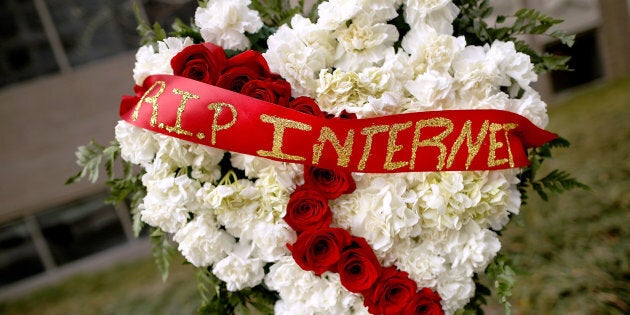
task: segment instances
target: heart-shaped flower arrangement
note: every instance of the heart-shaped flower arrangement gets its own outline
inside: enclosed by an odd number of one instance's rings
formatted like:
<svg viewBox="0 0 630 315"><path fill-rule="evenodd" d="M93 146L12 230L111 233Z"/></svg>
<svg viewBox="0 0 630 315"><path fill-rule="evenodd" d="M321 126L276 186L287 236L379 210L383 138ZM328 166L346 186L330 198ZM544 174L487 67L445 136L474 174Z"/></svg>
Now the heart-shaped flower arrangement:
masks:
<svg viewBox="0 0 630 315"><path fill-rule="evenodd" d="M520 208L519 169L372 174L271 160L185 141L168 134L151 131L121 120L115 129L122 159L140 166L146 194L138 206L140 219L155 229L170 234L187 261L219 278L230 292L259 286L278 295L273 310L279 314L336 314L349 313L396 314L451 314L465 306L475 293L475 273L483 272L502 246L496 234ZM464 37L453 37L453 22L459 10L451 1L333 0L319 4L316 21L297 15L266 38L267 51L263 53L251 49L240 53L251 44L246 34L261 34L263 26L260 13L249 8L249 0L222 0L205 2L195 13L195 27L205 42L194 43L190 37L169 37L137 50L134 78L139 88L151 75L171 75L190 79L322 119L351 120L417 112L471 109L494 109L520 114L542 129L547 124L546 105L529 85L537 79L529 56L517 51L513 43L497 41L485 46L466 45ZM197 96L174 88L182 100L174 126L158 126L172 133L184 133L180 119L186 100ZM147 92L139 101L154 104L151 125L157 125L157 96ZM468 148L475 148L475 140L468 136ZM213 132L222 130L225 125L214 125ZM226 108L210 105L217 113Z"/></svg>

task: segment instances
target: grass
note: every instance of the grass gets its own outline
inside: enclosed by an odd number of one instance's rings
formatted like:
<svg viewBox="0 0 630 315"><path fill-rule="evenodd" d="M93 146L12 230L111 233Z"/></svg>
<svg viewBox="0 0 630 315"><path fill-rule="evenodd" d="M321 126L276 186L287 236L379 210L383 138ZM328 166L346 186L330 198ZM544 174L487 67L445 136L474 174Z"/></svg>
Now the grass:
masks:
<svg viewBox="0 0 630 315"><path fill-rule="evenodd" d="M197 291L194 273L192 266L183 264L183 259L179 257L172 265L170 275L166 283L162 282L160 274L152 258L148 257L133 263L127 263L116 266L111 269L91 274L78 275L60 283L40 290L20 299L6 303L0 303L0 314L82 315L86 314L117 315L127 315L195 314L201 302Z"/></svg>
<svg viewBox="0 0 630 315"><path fill-rule="evenodd" d="M526 205L503 233L503 252L512 258L515 268L521 271L511 301L515 314L630 314L630 194L625 192L630 186L630 78L611 83L578 91L569 98L550 107L551 122L547 129L558 133L573 143L569 149L555 149L554 159L545 163L548 170L556 168L568 171L584 183L592 187L592 191L573 191L550 198L549 202L543 202L532 192ZM174 262L168 282L164 285L151 259L147 258L132 264L121 265L107 271L75 277L12 302L0 304L0 314L193 314L200 303L191 267Z"/></svg>
<svg viewBox="0 0 630 315"><path fill-rule="evenodd" d="M630 314L630 194L626 193L630 186L630 78L577 92L567 99L552 106L549 111L551 121L548 129L558 133L572 143L571 148L555 150L553 159L545 163L547 170L558 168L569 172L579 180L591 187L591 191L576 190L550 197L549 202L543 202L533 192L529 194L528 204L521 209L521 213L503 234L504 252L513 259L515 267L527 272L519 276L511 301L516 314Z"/></svg>

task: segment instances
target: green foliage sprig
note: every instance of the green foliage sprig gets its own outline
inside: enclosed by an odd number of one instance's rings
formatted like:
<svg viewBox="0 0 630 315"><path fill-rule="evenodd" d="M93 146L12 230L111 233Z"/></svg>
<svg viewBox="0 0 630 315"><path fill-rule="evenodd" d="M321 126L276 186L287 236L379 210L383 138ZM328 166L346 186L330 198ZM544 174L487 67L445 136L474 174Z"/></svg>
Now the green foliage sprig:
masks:
<svg viewBox="0 0 630 315"><path fill-rule="evenodd" d="M486 268L486 273L493 283L499 301L504 307L504 314L509 315L511 312L511 304L508 298L512 295L511 291L516 281L516 273L511 265L511 261L505 256L501 254L498 254L490 265Z"/></svg>
<svg viewBox="0 0 630 315"><path fill-rule="evenodd" d="M521 194L522 204L526 204L529 189L533 189L544 201L548 201L549 196L548 193L560 193L574 189L578 189L591 190L588 186L580 182L568 173L557 169L553 170L546 175L539 179L537 175L544 161L552 157L551 149L556 148L566 148L571 145L566 139L559 137L538 148L530 149L528 153L530 162L530 166L524 169L519 175L520 180L518 187Z"/></svg>
<svg viewBox="0 0 630 315"><path fill-rule="evenodd" d="M79 172L68 179L65 184L72 184L86 177L91 183L95 183L98 179L100 174L101 168L105 168L106 178L105 185L109 190L109 194L105 201L117 207L122 202L129 201L129 206L132 217L133 230L136 237L139 236L144 225L140 218L140 213L139 206L146 194L146 189L142 183L141 178L144 173L144 170L136 168L130 162L120 159L120 147L118 142L114 140L110 142L108 146L101 145L92 140L86 145L78 147L75 154L77 158L76 162L81 168ZM119 165L115 162L119 160ZM115 171L119 168L119 172Z"/></svg>
<svg viewBox="0 0 630 315"><path fill-rule="evenodd" d="M559 40L567 46L573 46L575 36L567 34L562 30L549 31L552 26L560 24L563 20L555 19L533 9L521 9L512 16L496 16L494 26L489 26L486 20L494 12L488 0L455 0L454 3L460 8L460 13L453 24L455 36L464 36L468 45L477 45L490 44L496 40L513 42L517 51L529 55L537 73L542 73L557 70L568 70L567 63L571 57L536 52L523 38L523 36L532 35L545 35Z"/></svg>

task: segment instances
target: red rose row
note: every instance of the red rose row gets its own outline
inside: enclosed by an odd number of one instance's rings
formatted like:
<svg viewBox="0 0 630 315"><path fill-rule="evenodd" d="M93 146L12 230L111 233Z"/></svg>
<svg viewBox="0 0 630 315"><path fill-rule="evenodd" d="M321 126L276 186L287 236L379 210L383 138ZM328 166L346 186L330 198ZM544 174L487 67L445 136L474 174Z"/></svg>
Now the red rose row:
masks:
<svg viewBox="0 0 630 315"><path fill-rule="evenodd" d="M350 292L362 294L364 298L364 304L372 314L443 314L439 294L426 287L418 291L416 282L408 277L408 273L398 270L395 266L382 267L371 247L364 238L352 236L346 229L331 227L332 213L327 202L346 193L352 193L356 186L350 174L342 171L329 170L311 166L305 169L305 183L293 192L287 205L287 210L284 221L299 234L294 245L288 245L294 259L301 268L319 275L327 271L339 273L342 285Z"/></svg>
<svg viewBox="0 0 630 315"><path fill-rule="evenodd" d="M443 314L439 294L427 288L417 291L417 284L404 272L393 267L382 267L372 249L364 238L353 236L345 229L330 227L332 220L332 213L327 202L356 189L355 183L350 173L319 168L310 166L305 169L305 184L299 187L293 192L287 205L287 212L284 220L299 234L294 245L288 245L297 264L303 269L319 275L327 271L339 273L342 285L351 292L362 294L364 298L364 304L372 314ZM228 58L221 47L210 43L187 46L170 61L175 75L185 77L229 90L275 104L290 108L319 117L334 118L334 116L321 111L313 99L308 97L291 98L291 85L277 74L271 72L265 59L259 52L250 50ZM354 114L350 114L343 111L338 118L347 119L357 118Z"/></svg>

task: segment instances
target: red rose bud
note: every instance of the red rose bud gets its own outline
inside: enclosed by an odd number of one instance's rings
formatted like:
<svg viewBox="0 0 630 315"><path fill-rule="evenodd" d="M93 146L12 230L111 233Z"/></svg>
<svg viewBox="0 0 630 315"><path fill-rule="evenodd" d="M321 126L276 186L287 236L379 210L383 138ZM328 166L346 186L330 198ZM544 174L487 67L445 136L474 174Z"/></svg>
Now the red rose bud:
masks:
<svg viewBox="0 0 630 315"><path fill-rule="evenodd" d="M310 271L314 271L317 276L327 271L336 272L337 263L341 255L342 249L350 244L351 236L345 229L339 228L322 228L324 229L310 230L305 231L298 236L296 242L290 247L293 257L296 262L303 270Z"/></svg>
<svg viewBox="0 0 630 315"><path fill-rule="evenodd" d="M332 221L332 213L325 198L316 190L308 187L301 186L293 192L288 202L284 219L290 227L298 233L308 230L319 229L328 227Z"/></svg>
<svg viewBox="0 0 630 315"><path fill-rule="evenodd" d="M219 46L209 43L197 44L186 47L171 59L171 65L173 69L174 75L181 76L213 85L215 85L221 73L227 65L227 59L224 50Z"/></svg>
<svg viewBox="0 0 630 315"><path fill-rule="evenodd" d="M305 168L304 178L306 183L319 190L329 201L337 198L343 194L351 193L356 189L356 185L350 173L342 170L334 170L321 168L313 166Z"/></svg>
<svg viewBox="0 0 630 315"><path fill-rule="evenodd" d="M435 292L428 288L424 288L416 293L415 297L412 300L407 306L402 314L417 315L440 315L445 314L440 304L441 298L437 292Z"/></svg>
<svg viewBox="0 0 630 315"><path fill-rule="evenodd" d="M264 80L254 80L247 82L243 85L240 93L242 94L285 107L288 106L291 93L291 84L282 79L266 79Z"/></svg>
<svg viewBox="0 0 630 315"><path fill-rule="evenodd" d="M324 114L319 107L315 100L309 97L303 96L299 96L301 97L296 98L290 102L288 107L297 111L308 114L318 117L324 117Z"/></svg>
<svg viewBox="0 0 630 315"><path fill-rule="evenodd" d="M400 314L416 295L417 285L413 280L409 278L407 272L399 271L394 266L383 269L381 276L371 290L364 292L364 304L372 314L382 314L386 315L395 314Z"/></svg>
<svg viewBox="0 0 630 315"><path fill-rule="evenodd" d="M341 282L345 288L351 292L360 293L369 289L375 282L381 274L382 268L373 250L364 238L357 237L353 237L352 244L342 251L341 257L338 262L338 271Z"/></svg>

